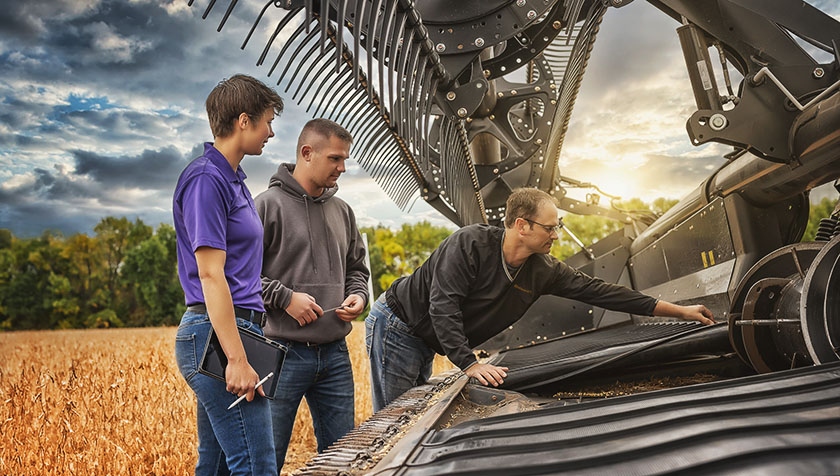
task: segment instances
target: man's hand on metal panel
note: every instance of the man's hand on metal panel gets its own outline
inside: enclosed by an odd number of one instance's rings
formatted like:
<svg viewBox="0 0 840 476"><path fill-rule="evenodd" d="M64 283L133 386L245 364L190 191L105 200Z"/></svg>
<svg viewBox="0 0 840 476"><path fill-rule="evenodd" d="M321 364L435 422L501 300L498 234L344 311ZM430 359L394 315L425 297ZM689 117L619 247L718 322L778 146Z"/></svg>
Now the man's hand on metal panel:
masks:
<svg viewBox="0 0 840 476"><path fill-rule="evenodd" d="M314 297L306 293L293 292L289 305L285 309L288 314L293 318L302 326L313 322L323 314L323 310L317 303Z"/></svg>
<svg viewBox="0 0 840 476"><path fill-rule="evenodd" d="M495 387L503 383L503 378L507 376L506 371L510 370L506 367L500 367L489 364L476 363L467 368L464 372L466 375L472 378L476 378L480 383L486 386L491 385Z"/></svg>
<svg viewBox="0 0 840 476"><path fill-rule="evenodd" d="M673 304L666 301L659 300L657 303L653 313L654 316L673 317L679 318L685 320L691 320L701 322L702 324L709 325L716 324L712 312L702 304L685 306Z"/></svg>
<svg viewBox="0 0 840 476"><path fill-rule="evenodd" d="M360 296L356 294L350 294L342 303L343 308L340 308L335 311L337 316L344 321L350 322L357 318L363 312L365 305L365 300Z"/></svg>

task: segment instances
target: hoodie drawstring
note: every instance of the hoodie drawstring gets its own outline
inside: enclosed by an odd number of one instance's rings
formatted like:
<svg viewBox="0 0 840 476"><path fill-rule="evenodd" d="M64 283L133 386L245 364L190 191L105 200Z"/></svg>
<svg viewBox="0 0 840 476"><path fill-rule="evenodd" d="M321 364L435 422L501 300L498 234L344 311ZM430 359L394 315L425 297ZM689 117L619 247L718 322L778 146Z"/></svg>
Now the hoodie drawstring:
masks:
<svg viewBox="0 0 840 476"><path fill-rule="evenodd" d="M308 202L309 201L307 195L303 195L304 202L306 214L306 220L308 231L310 243L309 250L313 268L316 275L318 273L317 266L314 254L312 243L314 242L312 233L311 222L309 213Z"/></svg>

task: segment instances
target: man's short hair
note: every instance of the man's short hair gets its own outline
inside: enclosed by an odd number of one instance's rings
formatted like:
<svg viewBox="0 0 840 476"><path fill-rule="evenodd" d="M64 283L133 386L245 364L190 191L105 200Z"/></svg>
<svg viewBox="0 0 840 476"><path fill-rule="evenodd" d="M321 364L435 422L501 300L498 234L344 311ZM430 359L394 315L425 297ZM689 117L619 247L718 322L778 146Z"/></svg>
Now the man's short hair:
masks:
<svg viewBox="0 0 840 476"><path fill-rule="evenodd" d="M205 104L212 133L214 137L222 138L231 135L234 129L234 123L243 112L253 121L257 121L271 108L276 116L282 112L284 106L282 98L272 89L260 81L248 75L237 74L218 83L208 96Z"/></svg>
<svg viewBox="0 0 840 476"><path fill-rule="evenodd" d="M554 201L550 195L541 190L533 188L517 188L511 193L506 202L506 211L504 223L506 228L512 228L517 218L532 219L537 215L538 209L542 202L546 202L553 205Z"/></svg>
<svg viewBox="0 0 840 476"><path fill-rule="evenodd" d="M351 133L334 121L322 118L317 118L309 121L305 124L299 136L297 147L298 153L306 137L311 133L315 133L327 139L333 137L337 137L346 143L351 144L353 140Z"/></svg>

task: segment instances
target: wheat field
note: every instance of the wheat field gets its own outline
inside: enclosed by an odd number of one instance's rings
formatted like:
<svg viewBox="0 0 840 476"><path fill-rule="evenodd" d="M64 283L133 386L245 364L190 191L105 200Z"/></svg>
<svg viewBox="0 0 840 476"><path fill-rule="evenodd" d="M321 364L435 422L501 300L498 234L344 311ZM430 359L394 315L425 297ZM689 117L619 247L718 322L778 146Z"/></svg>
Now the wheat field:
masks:
<svg viewBox="0 0 840 476"><path fill-rule="evenodd" d="M0 333L0 436L0 475L173 475L192 474L196 459L195 397L177 370L174 358L175 328L145 328L137 329L77 330ZM371 415L368 363L364 345L364 324L357 322L347 340L354 371L357 426ZM310 417L304 401L298 414L282 474L289 474L315 455L316 444ZM445 358L437 356L433 373L438 373L453 367Z"/></svg>

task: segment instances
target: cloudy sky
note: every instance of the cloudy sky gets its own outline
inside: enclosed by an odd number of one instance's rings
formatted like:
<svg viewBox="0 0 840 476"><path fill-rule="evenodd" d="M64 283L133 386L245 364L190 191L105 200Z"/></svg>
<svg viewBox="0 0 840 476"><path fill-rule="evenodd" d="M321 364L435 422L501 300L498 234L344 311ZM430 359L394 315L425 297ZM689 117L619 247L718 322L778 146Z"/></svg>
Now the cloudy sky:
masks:
<svg viewBox="0 0 840 476"><path fill-rule="evenodd" d="M0 228L9 228L18 236L34 236L49 228L66 233L89 232L104 215L138 217L150 224L171 223L171 194L178 174L189 161L200 153L200 143L211 139L203 107L205 96L220 79L242 71L269 82L266 68L253 66L264 41L253 41L243 53L238 47L262 3L242 0L221 34L214 29L227 2L220 2L207 22L199 19L207 2L200 0L190 9L185 0L6 0L0 28ZM695 109L675 31L676 23L646 3L638 0L625 8L610 10L601 28L568 133L561 161L562 174L598 184L606 191L625 197L678 197L689 191L719 165L725 148L715 145L692 148L685 133L685 121ZM353 206L362 226L380 223L389 226L426 219L438 224L449 223L419 199L408 213L399 210L357 164L351 162L347 173L340 181L340 195ZM307 115L289 100L284 114L275 121L275 136L261 157L247 157L243 163L253 195L261 193L279 163L293 160L295 138ZM837 1L812 2L840 19Z"/></svg>

